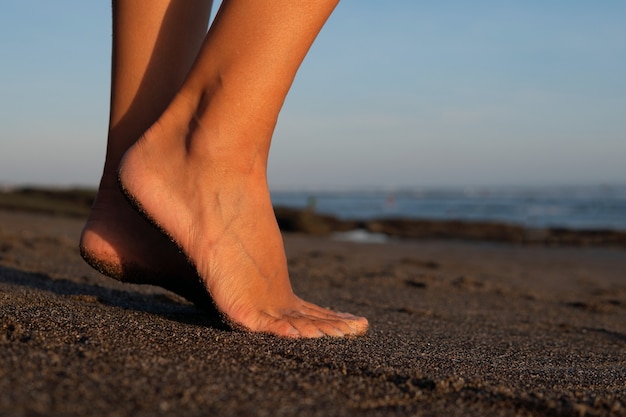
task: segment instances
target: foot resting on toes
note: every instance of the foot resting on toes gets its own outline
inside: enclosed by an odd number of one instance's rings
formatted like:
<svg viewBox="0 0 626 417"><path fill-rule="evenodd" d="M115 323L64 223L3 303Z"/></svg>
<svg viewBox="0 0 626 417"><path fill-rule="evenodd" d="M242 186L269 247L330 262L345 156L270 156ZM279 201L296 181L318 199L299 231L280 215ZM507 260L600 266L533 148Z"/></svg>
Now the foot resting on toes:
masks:
<svg viewBox="0 0 626 417"><path fill-rule="evenodd" d="M335 312L304 301L292 292L282 240L271 204L265 176L267 149L260 148L236 133L222 137L216 130L208 128L212 124L211 115L202 118L202 123L182 122L193 119L193 115L169 110L126 154L121 164L119 178L125 193L138 210L173 240L194 264L207 290L220 312L233 323L251 331L272 333L280 336L307 337L359 335L365 332L368 325L365 319L348 314ZM196 142L207 146L188 146Z"/></svg>

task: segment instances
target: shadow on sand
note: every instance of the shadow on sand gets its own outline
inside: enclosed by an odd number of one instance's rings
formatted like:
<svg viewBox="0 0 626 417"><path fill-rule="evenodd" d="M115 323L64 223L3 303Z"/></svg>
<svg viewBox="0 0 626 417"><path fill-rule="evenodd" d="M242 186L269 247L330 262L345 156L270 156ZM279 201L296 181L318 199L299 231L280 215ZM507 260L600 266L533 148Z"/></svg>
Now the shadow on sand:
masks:
<svg viewBox="0 0 626 417"><path fill-rule="evenodd" d="M70 280L55 278L43 273L25 271L0 265L0 283L26 287L36 290L49 292L65 298L70 302L74 302L69 297L80 296L82 300L99 303L103 305L152 314L160 316L170 320L182 323L207 327L228 331L232 330L216 312L201 309L175 296L162 293L154 294L147 294L131 290L120 290L109 288L94 283L82 282L75 282Z"/></svg>

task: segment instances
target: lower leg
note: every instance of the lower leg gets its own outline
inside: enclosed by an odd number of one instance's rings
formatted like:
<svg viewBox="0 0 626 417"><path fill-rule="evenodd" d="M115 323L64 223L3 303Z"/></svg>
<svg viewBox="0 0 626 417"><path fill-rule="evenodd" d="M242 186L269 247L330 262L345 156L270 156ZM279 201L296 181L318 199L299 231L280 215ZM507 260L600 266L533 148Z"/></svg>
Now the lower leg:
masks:
<svg viewBox="0 0 626 417"><path fill-rule="evenodd" d="M153 284L164 286L198 302L205 302L206 297L194 271L172 243L168 241L130 207L117 186L117 170L123 154L157 119L178 91L196 56L206 33L212 2L204 0L152 0L148 3L125 0L113 1L113 44L110 121L105 165L97 197L83 232L80 245L81 253L88 262L102 273L124 281Z"/></svg>
<svg viewBox="0 0 626 417"><path fill-rule="evenodd" d="M120 167L120 180L127 194L147 217L173 239L192 261L216 305L228 318L250 330L268 332L286 336L305 336L361 334L368 328L366 319L324 309L304 301L292 294L281 236L272 209L266 178L267 160L271 138L280 109L298 68L312 42L336 4L336 0L258 2L241 0L225 0L194 65L180 92L160 118L127 153Z"/></svg>

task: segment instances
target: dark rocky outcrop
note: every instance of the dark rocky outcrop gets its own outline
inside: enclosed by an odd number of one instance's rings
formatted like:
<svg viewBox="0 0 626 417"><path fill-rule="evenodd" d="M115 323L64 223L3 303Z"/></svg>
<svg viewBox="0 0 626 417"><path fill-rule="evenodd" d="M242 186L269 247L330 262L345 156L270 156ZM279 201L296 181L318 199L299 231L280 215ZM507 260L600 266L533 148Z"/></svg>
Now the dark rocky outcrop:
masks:
<svg viewBox="0 0 626 417"><path fill-rule="evenodd" d="M301 210L277 207L275 212L280 228L285 231L317 235L326 235L336 232L341 232L358 229L362 229L374 233L381 233L394 238L413 239L447 239L500 242L519 244L563 245L574 246L617 246L626 247L626 232L610 230L575 230L556 228L535 229L512 224L493 222L483 222L452 220L423 220L400 218L377 219L364 221L341 220L333 216L317 214L309 210Z"/></svg>

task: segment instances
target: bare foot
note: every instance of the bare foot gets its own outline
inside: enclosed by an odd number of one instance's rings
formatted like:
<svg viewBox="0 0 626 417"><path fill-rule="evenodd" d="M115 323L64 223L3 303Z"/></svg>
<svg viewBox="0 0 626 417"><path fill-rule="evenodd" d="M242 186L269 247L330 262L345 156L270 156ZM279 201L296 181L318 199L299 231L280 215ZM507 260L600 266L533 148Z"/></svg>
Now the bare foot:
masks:
<svg viewBox="0 0 626 417"><path fill-rule="evenodd" d="M216 306L230 321L251 331L272 333L280 336L305 337L360 335L366 332L368 325L366 319L343 313L338 313L301 300L292 292L282 239L275 219L268 191L265 173L267 150L245 135L237 135L234 130L212 129L211 117L191 123L181 121L193 119L190 115L173 117L170 111L141 138L126 154L120 166L120 182L125 193L137 208L175 242L194 264Z"/></svg>
<svg viewBox="0 0 626 417"><path fill-rule="evenodd" d="M111 186L101 185L97 198L82 233L79 247L82 257L95 269L107 276L125 282L160 286L180 295L205 309L212 309L211 300L193 267L175 245L151 225L132 208L122 194L116 182Z"/></svg>

